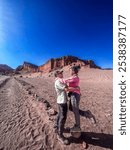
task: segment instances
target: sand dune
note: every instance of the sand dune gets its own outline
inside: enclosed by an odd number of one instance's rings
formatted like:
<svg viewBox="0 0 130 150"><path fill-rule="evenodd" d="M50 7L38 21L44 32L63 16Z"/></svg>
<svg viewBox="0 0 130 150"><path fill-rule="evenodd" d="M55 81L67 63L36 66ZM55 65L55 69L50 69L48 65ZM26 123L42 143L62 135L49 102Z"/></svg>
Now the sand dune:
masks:
<svg viewBox="0 0 130 150"><path fill-rule="evenodd" d="M54 88L54 77L52 76L48 77L48 74L44 75L40 74L34 74L27 76L27 75L22 78L18 77L14 78L14 77L7 79L7 77L0 77L0 91L0 149L7 150L16 150L14 149L23 150L27 149L32 150L43 150L48 149L63 150L67 149L69 150L74 149L76 150L83 149L83 142L88 146L87 150L101 150L112 149L112 118L113 114L112 109L112 70L87 69L83 68L79 74L81 81L80 85L82 94L80 104L80 108L84 111L90 110L94 114L96 118L97 123L96 125L91 122L89 118L81 117L81 127L83 132L81 138L77 140L71 137L69 133L63 133L68 137L70 141L70 145L66 146L61 145L56 139L56 135L53 128L54 120L56 116L55 115L51 116L49 114L49 109L47 106L48 102L53 109L57 110L56 99L56 94ZM73 113L69 111L67 120L66 127L72 127L74 122L74 118ZM65 77L69 77L69 71L65 67L64 72Z"/></svg>

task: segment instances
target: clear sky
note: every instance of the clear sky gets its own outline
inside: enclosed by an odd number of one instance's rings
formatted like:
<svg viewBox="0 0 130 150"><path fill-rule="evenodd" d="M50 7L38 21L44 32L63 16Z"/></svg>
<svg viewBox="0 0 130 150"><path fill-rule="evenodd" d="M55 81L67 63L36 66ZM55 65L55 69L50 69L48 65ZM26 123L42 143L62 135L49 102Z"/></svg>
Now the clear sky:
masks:
<svg viewBox="0 0 130 150"><path fill-rule="evenodd" d="M112 43L113 31L113 22L112 18L113 14L113 0L0 0L0 64L6 64L14 68L26 61L33 63L37 65L41 65L51 58L54 58L66 55L72 55L77 56L83 59L91 59L95 61L98 66L105 67L112 67L113 59L113 48Z"/></svg>

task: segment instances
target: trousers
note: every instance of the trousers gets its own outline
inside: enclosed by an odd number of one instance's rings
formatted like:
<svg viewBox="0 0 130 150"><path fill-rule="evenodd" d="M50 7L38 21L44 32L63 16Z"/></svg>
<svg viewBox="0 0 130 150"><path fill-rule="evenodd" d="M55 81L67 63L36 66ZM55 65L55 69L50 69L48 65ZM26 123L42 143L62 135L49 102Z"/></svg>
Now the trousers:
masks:
<svg viewBox="0 0 130 150"><path fill-rule="evenodd" d="M63 104L58 104L58 112L56 120L57 130L58 128L58 134L61 135L63 134L65 124L67 117L67 109L68 111L67 107L67 103Z"/></svg>
<svg viewBox="0 0 130 150"><path fill-rule="evenodd" d="M72 92L70 98L70 102L71 108L74 114L75 118L75 125L79 127L80 127L80 114L79 109L80 95L79 94Z"/></svg>

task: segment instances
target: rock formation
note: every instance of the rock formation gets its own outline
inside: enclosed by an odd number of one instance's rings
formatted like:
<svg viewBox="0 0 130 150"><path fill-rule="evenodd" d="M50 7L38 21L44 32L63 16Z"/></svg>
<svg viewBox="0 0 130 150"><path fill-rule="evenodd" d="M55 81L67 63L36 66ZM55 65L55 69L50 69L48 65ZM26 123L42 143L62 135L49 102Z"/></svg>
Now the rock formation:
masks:
<svg viewBox="0 0 130 150"><path fill-rule="evenodd" d="M31 73L39 71L38 70L38 66L28 62L24 62L23 65L18 66L15 71L16 72L21 72L22 71L27 72L31 72Z"/></svg>
<svg viewBox="0 0 130 150"><path fill-rule="evenodd" d="M44 64L38 67L40 68L37 70L44 72L48 72L61 68L65 66L79 65L80 67L85 66L91 68L96 68L101 69L100 67L95 64L93 60L84 60L77 58L79 57L69 56L64 56L64 57L53 59L53 58L48 61Z"/></svg>
<svg viewBox="0 0 130 150"><path fill-rule="evenodd" d="M17 74L22 73L26 73L43 72L50 72L54 70L64 68L62 67L68 66L70 67L74 65L79 65L77 66L82 67L95 68L101 69L100 67L95 64L93 60L84 60L74 56L62 56L64 57L57 58L53 58L49 60L44 64L40 66L38 66L28 62L24 62L23 65L18 66L15 70L14 73ZM13 69L6 65L0 65L0 72L4 73L13 72Z"/></svg>
<svg viewBox="0 0 130 150"><path fill-rule="evenodd" d="M96 68L101 69L100 67L95 64L93 60L84 60L74 56L64 56L62 57L53 59L55 58L53 58L49 60L44 64L40 66L38 66L28 62L24 62L23 65L18 66L15 70L15 74L20 73L27 73L42 72L50 72L57 69L60 69L66 66L70 66L70 67L74 65L78 65L78 66L82 67L82 66L90 68Z"/></svg>
<svg viewBox="0 0 130 150"><path fill-rule="evenodd" d="M0 64L0 74L6 75L13 72L13 69L7 65L3 64Z"/></svg>

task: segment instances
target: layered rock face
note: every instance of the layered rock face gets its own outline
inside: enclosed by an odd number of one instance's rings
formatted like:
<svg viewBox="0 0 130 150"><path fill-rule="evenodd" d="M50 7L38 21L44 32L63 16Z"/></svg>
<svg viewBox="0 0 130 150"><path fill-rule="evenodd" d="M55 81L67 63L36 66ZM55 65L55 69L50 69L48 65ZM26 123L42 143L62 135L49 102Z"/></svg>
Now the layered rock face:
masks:
<svg viewBox="0 0 130 150"><path fill-rule="evenodd" d="M38 67L40 68L37 70L44 72L49 72L63 67L66 66L79 65L80 67L85 66L91 68L96 68L100 69L100 67L95 64L93 60L84 60L77 58L79 57L69 56L64 56L64 57L53 59L51 59L44 64Z"/></svg>
<svg viewBox="0 0 130 150"><path fill-rule="evenodd" d="M44 64L40 66L38 66L28 62L24 62L23 65L18 66L15 70L15 71L10 67L6 65L0 65L0 73L5 74L9 73L13 73L13 70L15 74L23 73L27 73L42 72L50 72L57 69L60 69L66 66L70 67L74 65L77 65L81 67L95 68L101 69L100 67L95 64L93 60L84 60L77 58L79 57L71 56L64 56L59 58L53 59L53 58L49 60Z"/></svg>
<svg viewBox="0 0 130 150"><path fill-rule="evenodd" d="M19 71L32 72L37 72L38 70L38 66L28 62L24 62L23 65L19 66L16 68L16 72Z"/></svg>

